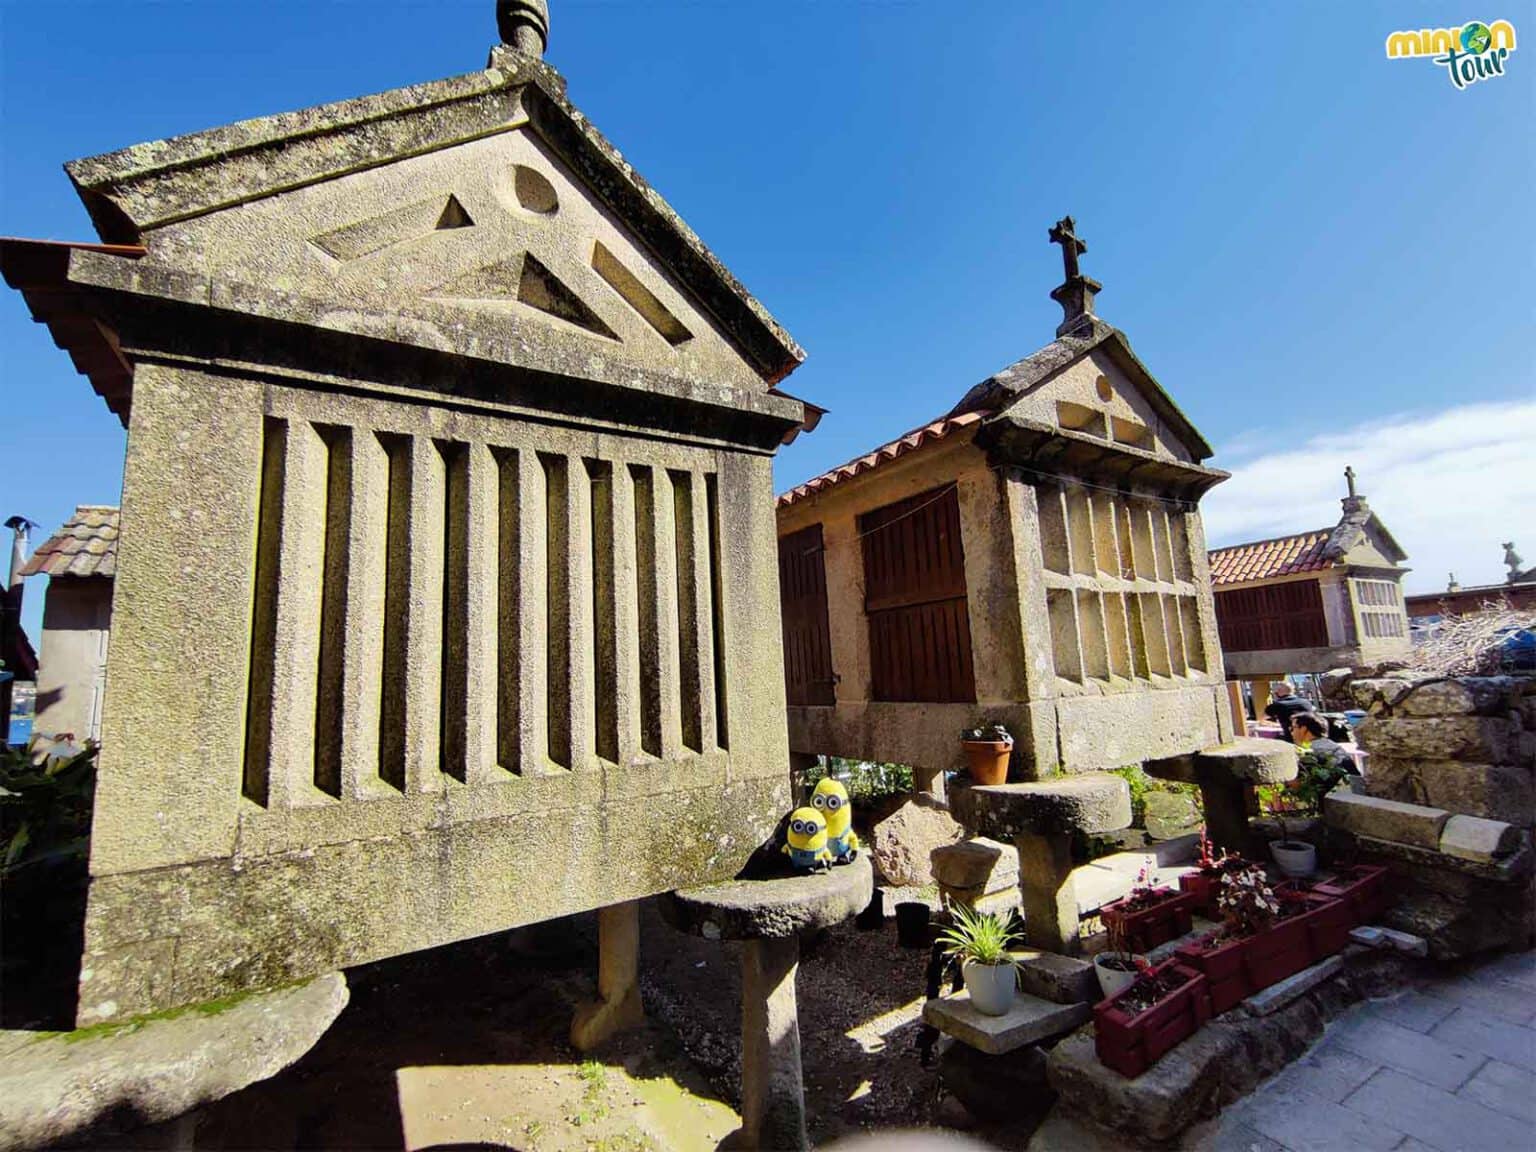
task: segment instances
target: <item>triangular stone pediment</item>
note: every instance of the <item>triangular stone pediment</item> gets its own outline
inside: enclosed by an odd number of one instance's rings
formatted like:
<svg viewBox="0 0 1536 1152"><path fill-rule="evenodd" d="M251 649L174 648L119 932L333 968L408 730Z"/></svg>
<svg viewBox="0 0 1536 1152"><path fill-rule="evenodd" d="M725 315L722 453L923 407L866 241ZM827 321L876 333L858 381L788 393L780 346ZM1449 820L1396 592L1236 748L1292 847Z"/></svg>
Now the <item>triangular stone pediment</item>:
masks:
<svg viewBox="0 0 1536 1152"><path fill-rule="evenodd" d="M1007 407L1017 415L1181 462L1194 463L1203 458L1159 408L1150 384L1132 361L1128 366L1106 341L1019 394Z"/></svg>
<svg viewBox="0 0 1536 1152"><path fill-rule="evenodd" d="M435 329L502 338L514 333L530 367L555 369L601 360L610 374L628 365L677 378L763 389L763 377L732 344L706 310L527 124L491 136L296 188L157 228L150 236L148 261L268 287L326 305L319 323L360 331L378 332L376 317L406 318Z"/></svg>

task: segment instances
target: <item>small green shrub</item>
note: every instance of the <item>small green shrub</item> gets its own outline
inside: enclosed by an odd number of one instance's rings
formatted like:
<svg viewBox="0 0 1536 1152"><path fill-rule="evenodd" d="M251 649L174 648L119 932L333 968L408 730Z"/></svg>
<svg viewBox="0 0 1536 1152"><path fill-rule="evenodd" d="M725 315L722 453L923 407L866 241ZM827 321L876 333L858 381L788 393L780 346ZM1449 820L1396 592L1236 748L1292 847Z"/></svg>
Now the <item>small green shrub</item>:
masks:
<svg viewBox="0 0 1536 1152"><path fill-rule="evenodd" d="M855 805L866 805L890 795L908 794L915 788L912 767L903 764L870 762L828 757L803 773L800 782L808 794L822 778L830 776L842 782L848 791L850 799Z"/></svg>
<svg viewBox="0 0 1536 1152"><path fill-rule="evenodd" d="M8 876L24 868L43 863L58 864L83 860L88 853L95 780L96 747L92 744L68 757L44 756L37 752L35 742L24 749L4 748L0 755L0 873Z"/></svg>
<svg viewBox="0 0 1536 1152"><path fill-rule="evenodd" d="M977 913L958 903L951 908L954 923L939 934L946 955L964 961L968 960L987 965L1014 963L1009 951L1022 939L1015 917L1011 915L1005 920L993 914Z"/></svg>

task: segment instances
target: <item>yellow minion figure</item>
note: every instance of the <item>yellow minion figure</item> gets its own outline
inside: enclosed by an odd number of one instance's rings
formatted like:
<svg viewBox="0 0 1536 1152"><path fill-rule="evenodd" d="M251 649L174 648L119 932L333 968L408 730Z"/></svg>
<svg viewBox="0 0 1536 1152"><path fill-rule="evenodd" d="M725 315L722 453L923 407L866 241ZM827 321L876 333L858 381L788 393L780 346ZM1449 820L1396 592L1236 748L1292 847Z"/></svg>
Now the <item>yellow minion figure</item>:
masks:
<svg viewBox="0 0 1536 1152"><path fill-rule="evenodd" d="M782 849L796 868L807 870L830 869L833 857L827 848L827 822L816 808L802 807L792 812L787 832L787 841Z"/></svg>
<svg viewBox="0 0 1536 1152"><path fill-rule="evenodd" d="M825 816L827 832L827 846L836 863L851 863L857 856L861 843L851 825L851 804L845 785L829 776L818 781L811 798L811 805Z"/></svg>

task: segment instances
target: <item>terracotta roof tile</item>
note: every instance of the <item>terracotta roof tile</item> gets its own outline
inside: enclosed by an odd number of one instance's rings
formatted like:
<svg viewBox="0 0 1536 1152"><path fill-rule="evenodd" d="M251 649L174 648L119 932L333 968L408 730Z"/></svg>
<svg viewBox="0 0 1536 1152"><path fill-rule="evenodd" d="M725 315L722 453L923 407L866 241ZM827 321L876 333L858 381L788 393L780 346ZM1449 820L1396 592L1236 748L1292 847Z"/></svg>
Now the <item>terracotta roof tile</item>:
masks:
<svg viewBox="0 0 1536 1152"><path fill-rule="evenodd" d="M113 577L115 572L120 510L116 506L83 505L77 507L74 515L52 536L36 548L21 570L23 576L40 574L83 577L92 576Z"/></svg>
<svg viewBox="0 0 1536 1152"><path fill-rule="evenodd" d="M1247 543L1210 551L1209 556L1212 585L1217 587L1330 568L1334 562L1325 555L1332 529L1314 531L1280 538Z"/></svg>
<svg viewBox="0 0 1536 1152"><path fill-rule="evenodd" d="M979 422L991 413L985 411L972 411L938 420L913 430L894 440L787 491L777 498L777 506L789 506L818 492L945 438L959 430Z"/></svg>

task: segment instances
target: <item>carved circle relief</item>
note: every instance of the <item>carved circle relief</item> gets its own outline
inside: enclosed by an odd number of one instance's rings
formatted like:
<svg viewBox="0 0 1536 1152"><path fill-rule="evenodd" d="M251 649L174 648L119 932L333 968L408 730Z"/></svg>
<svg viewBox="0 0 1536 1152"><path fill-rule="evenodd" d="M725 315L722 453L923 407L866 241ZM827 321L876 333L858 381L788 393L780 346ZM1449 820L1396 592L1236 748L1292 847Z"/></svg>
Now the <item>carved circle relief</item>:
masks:
<svg viewBox="0 0 1536 1152"><path fill-rule="evenodd" d="M1101 401L1109 401L1113 395L1113 389L1111 384L1107 377L1103 375L1099 375L1096 379L1095 384L1095 388L1097 395Z"/></svg>
<svg viewBox="0 0 1536 1152"><path fill-rule="evenodd" d="M541 173L529 166L516 163L513 174L513 189L518 204L525 210L542 215L550 215L557 211L559 205L557 193L551 182Z"/></svg>

